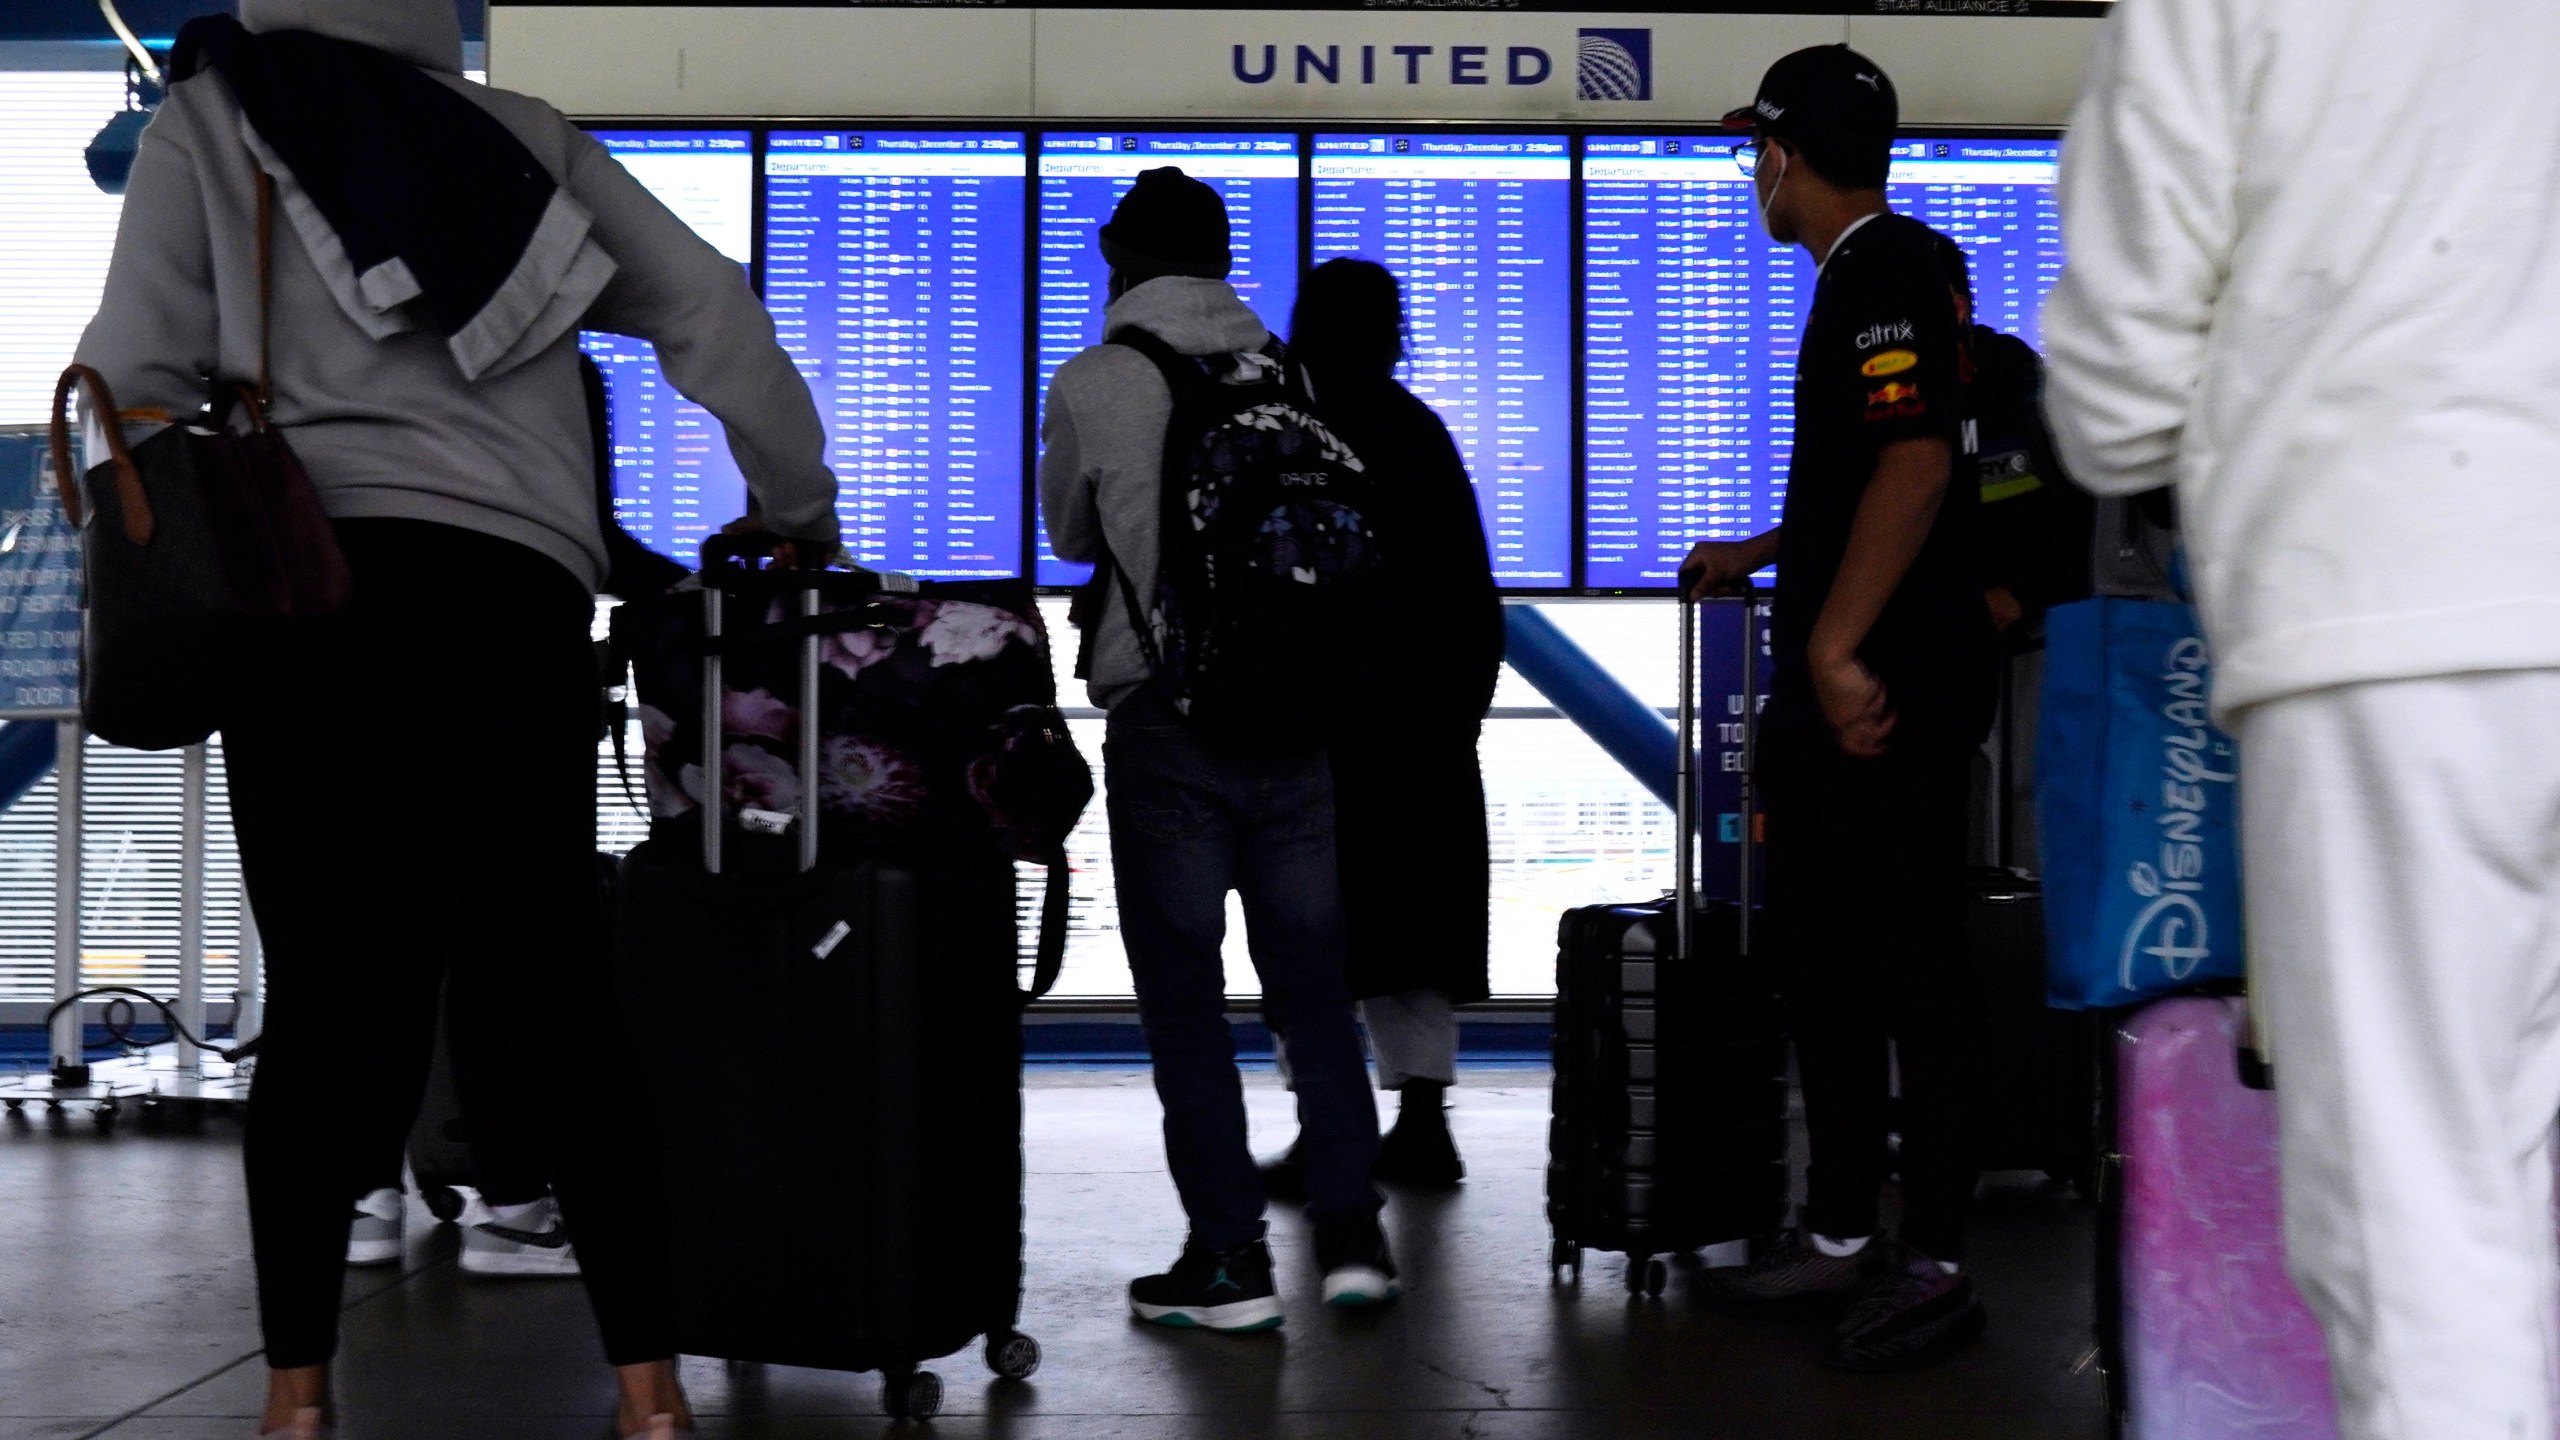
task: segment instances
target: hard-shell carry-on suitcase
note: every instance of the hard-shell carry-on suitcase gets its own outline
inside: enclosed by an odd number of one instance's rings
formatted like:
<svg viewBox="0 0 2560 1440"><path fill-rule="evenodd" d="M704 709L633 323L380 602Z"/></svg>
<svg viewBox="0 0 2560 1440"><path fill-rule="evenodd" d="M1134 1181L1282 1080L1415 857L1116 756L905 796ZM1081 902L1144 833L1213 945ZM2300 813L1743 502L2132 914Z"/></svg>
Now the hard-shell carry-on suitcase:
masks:
<svg viewBox="0 0 2560 1440"><path fill-rule="evenodd" d="M1022 1279L1021 1041L1012 863L991 851L909 846L892 853L819 853L820 727L801 727L796 813L740 807L740 826L726 824L723 717L724 602L761 621L774 594L795 591L801 617L819 614L818 579L750 571L705 549L703 682L704 778L700 834L654 836L625 858L616 923L618 986L634 1042L666 1060L653 1074L671 1233L673 1318L678 1351L741 1361L884 1373L889 1414L919 1420L939 1409L941 1381L917 1366L987 1336L987 1363L1008 1379L1030 1375L1040 1350L1016 1330ZM804 629L800 662L803 714L816 714L820 640Z"/></svg>
<svg viewBox="0 0 2560 1440"><path fill-rule="evenodd" d="M1987 867L1968 876L1968 948L1991 1043L1985 1056L1987 1108L1982 1118L1983 1169L2040 1172L2093 1197L2102 1150L2102 1070L2109 1060L2102 1014L2054 1010L2046 1004L2042 887L2031 875Z"/></svg>
<svg viewBox="0 0 2560 1440"><path fill-rule="evenodd" d="M2335 1440L2340 1433L2322 1331L2285 1270L2277 1107L2265 1060L2254 1048L2246 1000L2231 996L2181 996L2119 1015L2115 1029L2114 1142L2099 1241L2098 1328L2116 1433L2137 1440ZM2279 1053L2272 1083L2284 1084Z"/></svg>
<svg viewBox="0 0 2560 1440"><path fill-rule="evenodd" d="M1547 1189L1554 1269L1579 1272L1586 1249L1624 1252L1628 1287L1658 1294L1669 1276L1664 1257L1763 1235L1782 1223L1788 1199L1787 1034L1782 1005L1770 974L1752 962L1749 915L1743 905L1697 902L1697 640L1696 607L1683 601L1681 619L1676 885L1668 900L1572 910L1561 921L1554 1030L1554 1082ZM1741 807L1741 897L1752 896L1753 811L1747 722ZM1742 671L1746 713L1757 717L1758 668L1748 653ZM1749 647L1757 630L1747 610L1743 632Z"/></svg>
<svg viewBox="0 0 2560 1440"><path fill-rule="evenodd" d="M2115 1030L2114 1147L2100 1232L2099 1337L2119 1431L2138 1440L2335 1440L2338 1427L2322 1333L2285 1271L2275 1095L2244 1083L2245 1002L2233 996L2169 998L2121 1016Z"/></svg>

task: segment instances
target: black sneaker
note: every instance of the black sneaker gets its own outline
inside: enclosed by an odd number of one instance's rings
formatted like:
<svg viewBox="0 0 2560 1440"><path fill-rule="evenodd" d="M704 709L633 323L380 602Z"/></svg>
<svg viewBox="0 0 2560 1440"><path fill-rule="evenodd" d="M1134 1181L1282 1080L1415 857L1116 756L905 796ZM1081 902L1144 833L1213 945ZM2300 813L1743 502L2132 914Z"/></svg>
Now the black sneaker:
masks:
<svg viewBox="0 0 2560 1440"><path fill-rule="evenodd" d="M1372 1215L1355 1220L1322 1222L1317 1226L1316 1251L1323 1278L1323 1300L1330 1307L1350 1309L1384 1305L1397 1299L1402 1291L1384 1233Z"/></svg>
<svg viewBox="0 0 2560 1440"><path fill-rule="evenodd" d="M1293 1204L1304 1204L1307 1198L1305 1166L1303 1156L1303 1140L1294 1140L1283 1155L1261 1165L1259 1170L1266 1196L1270 1201Z"/></svg>
<svg viewBox="0 0 2560 1440"><path fill-rule="evenodd" d="M1383 1136L1372 1174L1378 1183L1418 1189L1445 1190L1459 1186L1466 1173L1442 1108L1443 1087L1431 1086L1426 1093L1419 1084L1409 1085L1395 1125Z"/></svg>
<svg viewBox="0 0 2560 1440"><path fill-rule="evenodd" d="M1271 1257L1265 1242L1258 1240L1222 1253L1188 1243L1169 1272L1140 1278L1128 1287L1132 1311L1141 1320L1178 1328L1200 1328L1225 1332L1259 1331L1280 1328L1284 1317L1276 1292Z"/></svg>
<svg viewBox="0 0 2560 1440"><path fill-rule="evenodd" d="M1848 1306L1871 1286L1884 1267L1886 1247L1881 1239L1871 1241L1856 1255L1836 1258L1822 1253L1803 1230L1791 1227L1755 1243L1749 1264L1701 1271L1692 1283L1693 1291L1714 1304L1766 1314L1820 1314Z"/></svg>
<svg viewBox="0 0 2560 1440"><path fill-rule="evenodd" d="M1967 1277L1949 1273L1935 1261L1908 1249L1897 1249L1893 1264L1857 1302L1836 1330L1822 1361L1833 1368L1862 1372L1900 1371L1929 1365L1951 1355L1983 1334L1988 1318Z"/></svg>

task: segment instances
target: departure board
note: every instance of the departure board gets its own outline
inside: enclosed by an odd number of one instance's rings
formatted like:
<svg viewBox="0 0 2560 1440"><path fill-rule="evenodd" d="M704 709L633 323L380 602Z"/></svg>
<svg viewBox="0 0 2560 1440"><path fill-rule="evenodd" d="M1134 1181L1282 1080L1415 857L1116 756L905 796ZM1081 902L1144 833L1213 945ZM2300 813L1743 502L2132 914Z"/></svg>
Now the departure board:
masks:
<svg viewBox="0 0 2560 1440"><path fill-rule="evenodd" d="M1815 268L1800 248L1776 246L1761 227L1753 186L1734 159L1734 137L1592 137L1584 141L1585 584L1597 588L1650 588L1673 583L1680 560L1697 540L1753 536L1778 523L1791 447L1794 362Z"/></svg>
<svg viewBox="0 0 2560 1440"><path fill-rule="evenodd" d="M1286 333L1300 269L1299 194L1300 144L1294 134L1086 130L1051 132L1039 138L1036 396L1044 402L1050 381L1063 362L1101 339L1110 272L1099 251L1098 232L1141 171L1173 165L1217 190L1227 205L1234 265L1229 281L1274 333ZM1043 585L1076 585L1089 577L1091 566L1060 561L1050 549L1045 525L1035 525L1037 579Z"/></svg>
<svg viewBox="0 0 2560 1440"><path fill-rule="evenodd" d="M1746 538L1779 523L1794 417L1795 358L1817 271L1803 249L1767 240L1751 180L1734 161L1732 136L1589 136L1584 139L1584 585L1597 589L1667 588L1697 540ZM2054 195L2060 140L1908 136L1898 142L1887 195L1895 208L1949 235L1968 251L1979 322L2038 343L2037 317L2063 263Z"/></svg>
<svg viewBox="0 0 2560 1440"><path fill-rule="evenodd" d="M691 566L696 561L700 540L746 512L746 489L719 422L676 392L661 372L653 346L639 339L599 332L584 332L580 343L605 374L610 404L616 517L642 544ZM595 138L658 198L722 253L745 267L753 260L753 137L746 131L614 130L595 132Z"/></svg>
<svg viewBox="0 0 2560 1440"><path fill-rule="evenodd" d="M808 380L829 428L846 548L862 565L936 578L1008 578L1022 573L1027 144L1021 132L865 131L773 131L765 163L765 297L781 342Z"/></svg>
<svg viewBox="0 0 2560 1440"><path fill-rule="evenodd" d="M1894 208L1957 240L1969 258L1977 322L2024 339L2041 353L2040 316L2044 300L2058 280L2064 263L2057 190L2061 145L2060 138L1995 138L1952 136L1910 136L1898 141L1887 193Z"/></svg>
<svg viewBox="0 0 2560 1440"><path fill-rule="evenodd" d="M1313 260L1348 255L1377 260L1399 277L1410 323L1405 383L1447 422L1476 486L1497 577L1507 588L1571 587L1573 525L1571 163L1569 138L1452 131L1316 135L1311 163Z"/></svg>

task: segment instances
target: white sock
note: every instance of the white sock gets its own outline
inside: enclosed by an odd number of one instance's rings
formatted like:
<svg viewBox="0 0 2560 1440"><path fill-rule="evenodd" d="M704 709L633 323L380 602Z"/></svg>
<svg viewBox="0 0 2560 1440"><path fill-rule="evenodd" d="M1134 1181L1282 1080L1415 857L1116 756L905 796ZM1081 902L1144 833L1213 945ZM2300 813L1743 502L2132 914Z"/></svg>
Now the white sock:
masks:
<svg viewBox="0 0 2560 1440"><path fill-rule="evenodd" d="M1818 1252L1829 1258L1848 1258L1860 1254L1872 1240L1872 1236L1864 1236L1849 1240L1839 1240L1817 1233L1811 1233L1811 1238Z"/></svg>

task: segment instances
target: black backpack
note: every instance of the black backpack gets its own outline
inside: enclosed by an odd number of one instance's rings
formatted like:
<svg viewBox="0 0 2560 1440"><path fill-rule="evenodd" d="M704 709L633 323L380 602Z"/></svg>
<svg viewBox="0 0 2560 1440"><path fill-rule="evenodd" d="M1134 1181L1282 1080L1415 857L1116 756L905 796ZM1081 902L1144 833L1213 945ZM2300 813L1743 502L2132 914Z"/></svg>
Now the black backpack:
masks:
<svg viewBox="0 0 2560 1440"><path fill-rule="evenodd" d="M2086 598L2091 594L2090 557L2096 502L2064 472L2042 412L2043 366L2040 357L2022 339L1978 326L1973 335L1975 366L1971 397L1978 428L1977 468L1985 588L2007 588L2020 602L2030 623L2054 606Z"/></svg>
<svg viewBox="0 0 2560 1440"><path fill-rule="evenodd" d="M1155 680L1195 733L1226 747L1265 752L1305 751L1327 745L1351 696L1374 672L1368 655L1383 600L1375 476L1319 416L1304 372L1277 341L1252 354L1191 358L1149 332L1125 329L1111 339L1146 356L1160 370L1174 398L1161 471L1157 576L1153 597L1141 597L1125 569L1111 565Z"/></svg>

